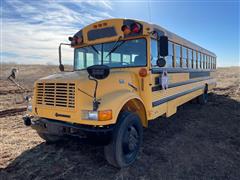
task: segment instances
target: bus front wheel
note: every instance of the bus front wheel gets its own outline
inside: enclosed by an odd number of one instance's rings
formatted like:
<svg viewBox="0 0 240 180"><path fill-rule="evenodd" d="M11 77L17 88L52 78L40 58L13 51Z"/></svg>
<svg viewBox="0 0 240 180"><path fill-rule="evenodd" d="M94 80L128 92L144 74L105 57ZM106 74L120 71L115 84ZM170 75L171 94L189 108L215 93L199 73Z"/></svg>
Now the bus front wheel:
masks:
<svg viewBox="0 0 240 180"><path fill-rule="evenodd" d="M139 152L140 147L142 143L143 131L142 125L139 116L134 113L128 112L122 112L120 115L119 119L114 130L113 131L112 138L110 143L104 147L104 152L106 160L112 165L118 168L120 168L128 166L134 162Z"/></svg>

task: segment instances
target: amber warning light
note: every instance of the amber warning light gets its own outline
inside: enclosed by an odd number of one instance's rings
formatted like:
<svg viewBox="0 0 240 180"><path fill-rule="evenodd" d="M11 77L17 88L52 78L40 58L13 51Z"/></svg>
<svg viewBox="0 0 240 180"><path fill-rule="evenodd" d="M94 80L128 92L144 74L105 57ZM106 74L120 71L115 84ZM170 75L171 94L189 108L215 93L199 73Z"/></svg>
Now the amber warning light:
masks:
<svg viewBox="0 0 240 180"><path fill-rule="evenodd" d="M142 67L139 71L139 76L142 77L146 77L147 75L147 69L143 68Z"/></svg>

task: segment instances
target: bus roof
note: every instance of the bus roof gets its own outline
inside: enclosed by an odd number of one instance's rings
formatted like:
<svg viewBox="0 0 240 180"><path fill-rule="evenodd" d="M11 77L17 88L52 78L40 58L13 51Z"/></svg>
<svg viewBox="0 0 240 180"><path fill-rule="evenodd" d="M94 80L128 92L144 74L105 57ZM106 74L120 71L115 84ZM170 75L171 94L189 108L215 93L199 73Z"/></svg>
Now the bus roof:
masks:
<svg viewBox="0 0 240 180"><path fill-rule="evenodd" d="M158 25L154 24L148 24L154 28L164 32L165 35L168 36L168 39L173 42L184 46L206 54L216 57L216 54L196 44L187 40L186 39L179 36L174 33L173 33Z"/></svg>
<svg viewBox="0 0 240 180"><path fill-rule="evenodd" d="M154 30L154 29L163 32L163 33L166 36L168 36L168 39L173 42L194 50L199 51L205 54L210 55L214 57L216 57L216 54L198 45L183 38L179 36L174 33L173 33L158 25L149 23L147 22L135 19L121 18L114 18L110 19L106 19L90 24L89 25L84 27L83 29L88 28L95 24L101 23L107 21L105 22L113 21L117 22L118 21L122 22L125 20L130 20L135 21L140 23L144 26L149 27L149 29Z"/></svg>

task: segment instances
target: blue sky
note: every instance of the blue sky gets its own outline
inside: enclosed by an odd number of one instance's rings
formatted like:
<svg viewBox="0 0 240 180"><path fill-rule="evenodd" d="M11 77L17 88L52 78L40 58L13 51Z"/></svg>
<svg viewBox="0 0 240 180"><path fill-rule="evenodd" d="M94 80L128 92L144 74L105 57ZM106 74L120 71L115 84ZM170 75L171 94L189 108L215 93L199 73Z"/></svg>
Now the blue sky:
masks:
<svg viewBox="0 0 240 180"><path fill-rule="evenodd" d="M64 0L41 0L37 1L25 0L1 0L1 62L14 62L27 64L29 63L46 64L53 64L58 62L57 46L61 42L67 42L67 38L86 25L99 20L116 17L121 18L131 18L149 21L164 27L169 30L211 51L215 52L218 58L218 66L233 66L240 65L239 50L239 44L240 40L239 33L239 21L240 13L239 6L239 1L153 1L149 0L145 1L88 1L72 0L68 1ZM72 59L72 49L65 49L65 59Z"/></svg>

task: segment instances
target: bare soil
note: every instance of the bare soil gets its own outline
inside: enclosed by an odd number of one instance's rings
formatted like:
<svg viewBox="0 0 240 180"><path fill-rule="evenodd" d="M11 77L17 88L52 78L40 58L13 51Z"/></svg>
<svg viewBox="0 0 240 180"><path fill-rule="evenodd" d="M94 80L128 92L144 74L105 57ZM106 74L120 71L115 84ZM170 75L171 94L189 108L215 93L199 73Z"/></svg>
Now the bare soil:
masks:
<svg viewBox="0 0 240 180"><path fill-rule="evenodd" d="M57 66L27 65L3 65L1 70L0 79L0 180L10 179L95 179L163 179L233 179L240 180L240 93L239 89L240 81L240 67L224 68L218 68L216 75L218 80L218 84L214 91L210 94L208 104L203 106L198 104L193 101L181 106L178 110L177 114L169 118L160 118L150 122L149 128L144 130L144 142L137 160L131 167L119 170L109 165L104 158L103 153L103 148L99 145L93 145L79 139L72 139L62 143L48 145L39 137L35 131L30 128L23 125L22 118L26 105L23 100L23 96L31 94L34 81L39 78L58 71ZM23 86L27 88L28 92L19 91L12 83L6 80L13 66L19 68L18 81Z"/></svg>

